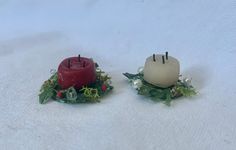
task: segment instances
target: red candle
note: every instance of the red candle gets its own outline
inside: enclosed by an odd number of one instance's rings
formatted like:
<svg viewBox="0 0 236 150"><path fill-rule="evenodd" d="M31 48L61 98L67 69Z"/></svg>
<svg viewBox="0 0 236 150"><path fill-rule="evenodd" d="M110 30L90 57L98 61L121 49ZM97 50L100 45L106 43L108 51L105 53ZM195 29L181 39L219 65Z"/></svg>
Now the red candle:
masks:
<svg viewBox="0 0 236 150"><path fill-rule="evenodd" d="M84 86L94 83L96 80L96 70L95 65L92 59L87 58L78 56L80 57L73 57L67 58L61 62L58 68L58 82L59 84L62 89L66 89L73 86L74 87L77 89L79 89L83 87Z"/></svg>

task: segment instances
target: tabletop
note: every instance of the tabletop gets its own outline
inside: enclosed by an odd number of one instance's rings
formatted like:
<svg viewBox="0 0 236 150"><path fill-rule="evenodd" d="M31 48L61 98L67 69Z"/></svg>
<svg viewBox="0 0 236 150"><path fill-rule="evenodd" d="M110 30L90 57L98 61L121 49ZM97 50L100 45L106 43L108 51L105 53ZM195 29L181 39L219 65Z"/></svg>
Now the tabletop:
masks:
<svg viewBox="0 0 236 150"><path fill-rule="evenodd" d="M121 0L117 1L99 0L59 0L34 0L0 0L0 100L0 146L2 150L66 150L167 150L223 150L234 150L236 146L236 88L236 81L235 77L236 71L236 0L182 0L178 1L170 0ZM60 103L53 101L43 105L39 103L38 96L40 87L44 81L50 77L50 69L57 69L58 65L64 58L79 55L91 58L99 64L101 68L111 76L114 89L112 93L102 99L100 103L90 104L79 104L73 105ZM146 58L154 53L162 53L166 51L179 60L182 75L192 79L192 83L198 92L196 96L189 98L181 98L172 102L170 106L152 101L148 98L138 95L121 73L128 72L135 73L139 67L143 66Z"/></svg>

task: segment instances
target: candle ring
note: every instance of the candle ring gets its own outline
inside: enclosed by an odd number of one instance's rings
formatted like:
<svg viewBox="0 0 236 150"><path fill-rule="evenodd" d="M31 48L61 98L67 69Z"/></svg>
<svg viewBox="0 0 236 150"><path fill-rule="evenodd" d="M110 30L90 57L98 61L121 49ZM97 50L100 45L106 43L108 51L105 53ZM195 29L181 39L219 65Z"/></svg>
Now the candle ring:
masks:
<svg viewBox="0 0 236 150"><path fill-rule="evenodd" d="M153 55L147 58L145 64L145 65L141 72L138 68L138 73L134 74L128 73L123 73L124 76L128 78L131 83L132 87L138 91L138 94L148 97L151 97L152 100L157 101L161 101L168 105L170 105L171 101L180 97L185 96L192 96L197 94L196 90L194 88L191 84L191 79L185 78L181 79L183 78L179 75L180 66L179 65L179 61L173 57L169 56L168 57L168 52L166 52L166 56L162 55L155 55L158 58L162 58L162 61L158 61L154 62L154 55ZM165 56L167 61L168 58L168 63L165 62Z"/></svg>
<svg viewBox="0 0 236 150"><path fill-rule="evenodd" d="M83 103L87 102L90 103L95 102L99 102L101 98L110 92L114 88L111 84L111 78L103 71L98 67L97 63L94 63L92 59L87 58L78 56L79 57L74 57L68 58L62 61L59 66L57 71L54 69L52 76L48 80L44 82L41 88L39 96L39 103L44 104L50 100L54 100L59 102L75 104L73 103ZM78 61L83 62L82 66Z"/></svg>
<svg viewBox="0 0 236 150"><path fill-rule="evenodd" d="M196 95L197 93L191 84L191 80L186 78L182 80L180 80L174 85L170 87L165 88L157 87L159 86L154 86L148 83L143 79L143 75L139 73L138 74L124 73L123 74L124 76L128 78L132 85L132 87L138 91L138 94L143 95L149 97L154 101L161 101L165 103L165 104L169 106L171 102L171 101L183 96L187 97L190 96Z"/></svg>

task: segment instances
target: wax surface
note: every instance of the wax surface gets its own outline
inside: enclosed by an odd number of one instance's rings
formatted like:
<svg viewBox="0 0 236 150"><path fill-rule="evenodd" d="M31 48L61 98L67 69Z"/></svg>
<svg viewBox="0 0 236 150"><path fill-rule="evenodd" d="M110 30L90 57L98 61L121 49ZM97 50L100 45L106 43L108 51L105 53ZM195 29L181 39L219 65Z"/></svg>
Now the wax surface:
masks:
<svg viewBox="0 0 236 150"><path fill-rule="evenodd" d="M72 58L67 58L61 62L58 68L58 82L62 89L65 89L70 87L73 86L77 89L79 89L84 86L94 83L96 80L95 64L94 63L91 59L83 57L80 58L80 62L78 59L78 57L70 57ZM70 59L70 67L68 67L68 59Z"/></svg>
<svg viewBox="0 0 236 150"><path fill-rule="evenodd" d="M144 68L144 80L151 84L164 88L168 87L175 84L178 81L180 69L179 61L176 58L169 56L167 61L165 57L165 64L163 64L162 60L162 56L164 55L155 55L156 61L153 61L153 56L148 57L146 60Z"/></svg>

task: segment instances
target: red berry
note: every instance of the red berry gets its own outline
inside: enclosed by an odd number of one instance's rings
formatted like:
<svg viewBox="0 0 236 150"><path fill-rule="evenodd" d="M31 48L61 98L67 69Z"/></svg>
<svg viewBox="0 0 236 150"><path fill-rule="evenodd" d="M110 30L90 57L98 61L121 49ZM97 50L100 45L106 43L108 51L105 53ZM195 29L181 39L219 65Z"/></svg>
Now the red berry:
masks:
<svg viewBox="0 0 236 150"><path fill-rule="evenodd" d="M57 97L62 98L63 97L62 92L63 91L58 91L57 93Z"/></svg>
<svg viewBox="0 0 236 150"><path fill-rule="evenodd" d="M101 87L101 89L104 93L107 89L107 87L104 83Z"/></svg>

